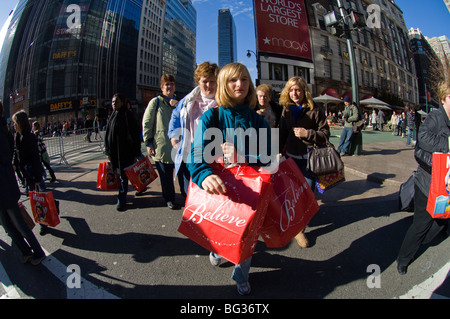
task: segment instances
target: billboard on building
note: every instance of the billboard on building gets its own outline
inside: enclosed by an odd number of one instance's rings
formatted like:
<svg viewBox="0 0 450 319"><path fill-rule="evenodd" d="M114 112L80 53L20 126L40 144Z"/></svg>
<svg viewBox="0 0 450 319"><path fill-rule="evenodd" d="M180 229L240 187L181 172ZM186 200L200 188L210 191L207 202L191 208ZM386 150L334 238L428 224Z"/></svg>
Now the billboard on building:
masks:
<svg viewBox="0 0 450 319"><path fill-rule="evenodd" d="M253 0L256 31L257 47L259 53L271 53L312 60L311 44L310 40L307 15L304 0Z"/></svg>

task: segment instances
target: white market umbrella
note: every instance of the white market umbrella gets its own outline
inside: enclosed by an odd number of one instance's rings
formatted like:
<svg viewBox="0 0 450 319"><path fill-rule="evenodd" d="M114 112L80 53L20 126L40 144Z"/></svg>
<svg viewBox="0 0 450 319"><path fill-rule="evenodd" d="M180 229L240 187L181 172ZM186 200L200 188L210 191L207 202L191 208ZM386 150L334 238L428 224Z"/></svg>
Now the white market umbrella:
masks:
<svg viewBox="0 0 450 319"><path fill-rule="evenodd" d="M362 104L369 108L374 108L384 110L391 110L391 109L388 104L380 100L373 97L371 98L370 98L363 100L360 101L360 104Z"/></svg>
<svg viewBox="0 0 450 319"><path fill-rule="evenodd" d="M339 103L343 102L343 101L339 99L329 95L325 94L318 97L313 98L313 99L315 102L324 103L325 110L327 111L327 105L330 103Z"/></svg>

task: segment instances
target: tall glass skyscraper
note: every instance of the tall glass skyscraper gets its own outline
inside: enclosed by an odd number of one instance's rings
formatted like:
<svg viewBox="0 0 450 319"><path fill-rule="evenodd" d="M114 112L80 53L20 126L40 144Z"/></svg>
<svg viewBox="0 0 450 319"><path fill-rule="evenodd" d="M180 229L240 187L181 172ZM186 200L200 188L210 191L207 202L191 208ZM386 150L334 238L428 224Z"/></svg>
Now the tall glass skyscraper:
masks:
<svg viewBox="0 0 450 319"><path fill-rule="evenodd" d="M18 5L11 20L1 54L1 69L0 78L4 84L1 92L7 116L22 108L32 117L40 118L45 117L45 121L66 120L77 117L92 108L101 113L103 109L103 102L109 102L114 93L122 92L132 101L136 96L136 60L138 44L138 34L143 0L78 0L75 5L73 0L21 0Z"/></svg>
<svg viewBox="0 0 450 319"><path fill-rule="evenodd" d="M168 73L174 75L176 82L176 91L178 98L182 97L191 91L195 85L193 78L196 67L196 20L197 14L191 0L167 0L166 7L166 11L164 28L163 47L163 73Z"/></svg>
<svg viewBox="0 0 450 319"><path fill-rule="evenodd" d="M220 9L218 15L218 55L219 67L221 68L227 64L236 61L237 57L236 30L235 24L233 18L229 9Z"/></svg>

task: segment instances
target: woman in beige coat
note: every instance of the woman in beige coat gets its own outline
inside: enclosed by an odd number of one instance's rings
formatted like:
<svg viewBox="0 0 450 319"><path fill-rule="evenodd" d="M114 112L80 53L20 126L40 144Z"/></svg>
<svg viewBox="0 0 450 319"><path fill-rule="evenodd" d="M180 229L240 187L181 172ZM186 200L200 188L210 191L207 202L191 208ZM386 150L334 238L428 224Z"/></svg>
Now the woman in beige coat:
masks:
<svg viewBox="0 0 450 319"><path fill-rule="evenodd" d="M147 148L148 155L152 157L155 162L161 185L163 197L167 205L171 209L175 209L179 208L175 204L175 192L173 180L174 168L174 163L171 155L173 147L168 136L168 130L172 112L178 102L175 98L175 78L169 74L164 74L161 79L161 88L162 94L150 101L145 111L142 124L143 128L143 140Z"/></svg>

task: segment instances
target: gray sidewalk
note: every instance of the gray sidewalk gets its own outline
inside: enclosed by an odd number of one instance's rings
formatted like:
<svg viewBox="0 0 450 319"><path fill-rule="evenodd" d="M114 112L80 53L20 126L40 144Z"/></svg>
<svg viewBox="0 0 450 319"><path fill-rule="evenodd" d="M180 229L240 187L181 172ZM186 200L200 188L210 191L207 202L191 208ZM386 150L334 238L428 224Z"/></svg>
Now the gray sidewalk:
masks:
<svg viewBox="0 0 450 319"><path fill-rule="evenodd" d="M381 184L400 187L412 174L417 168L417 164L414 158L414 147L406 145L406 139L399 136L393 136L391 132L387 131L382 132L378 131L365 130L363 133L363 151L361 156L346 156L342 157L347 172L368 180L374 182ZM330 141L338 148L341 128L332 127Z"/></svg>
<svg viewBox="0 0 450 319"><path fill-rule="evenodd" d="M371 181L398 187L408 179L417 168L417 164L414 158L414 148L406 145L406 141L400 140L401 141L367 143L363 145L363 154L359 156L343 156L346 171Z"/></svg>

